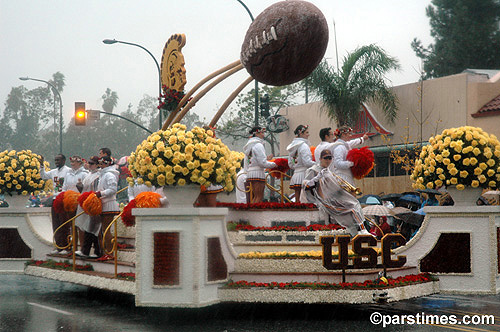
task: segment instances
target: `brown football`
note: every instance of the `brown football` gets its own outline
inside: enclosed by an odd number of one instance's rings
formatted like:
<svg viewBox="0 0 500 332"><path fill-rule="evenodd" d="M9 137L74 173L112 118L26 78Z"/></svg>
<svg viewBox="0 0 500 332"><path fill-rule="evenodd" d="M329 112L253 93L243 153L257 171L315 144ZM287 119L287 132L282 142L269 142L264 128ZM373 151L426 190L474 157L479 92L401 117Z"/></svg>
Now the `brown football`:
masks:
<svg viewBox="0 0 500 332"><path fill-rule="evenodd" d="M253 78L262 83L270 85L280 86L294 83L308 76L316 67L324 56L328 43L328 27L325 17L317 7L306 1L290 0L276 3L270 6L257 16L248 29L242 47L240 57L242 63Z"/></svg>

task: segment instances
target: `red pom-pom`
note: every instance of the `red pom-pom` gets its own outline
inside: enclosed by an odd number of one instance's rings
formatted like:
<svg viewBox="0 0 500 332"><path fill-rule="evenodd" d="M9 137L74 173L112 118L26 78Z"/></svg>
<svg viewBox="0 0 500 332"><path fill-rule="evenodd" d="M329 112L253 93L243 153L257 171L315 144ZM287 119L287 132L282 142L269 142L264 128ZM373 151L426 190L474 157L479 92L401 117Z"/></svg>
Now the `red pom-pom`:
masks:
<svg viewBox="0 0 500 332"><path fill-rule="evenodd" d="M53 203L54 212L59 214L64 212L64 200L63 202L65 192L61 192L63 193L58 194L54 200Z"/></svg>
<svg viewBox="0 0 500 332"><path fill-rule="evenodd" d="M312 156L312 160L315 161L316 161L315 158L315 151L316 147L315 146L311 146L310 149Z"/></svg>
<svg viewBox="0 0 500 332"><path fill-rule="evenodd" d="M348 152L346 159L353 162L354 164L351 169L353 176L357 179L362 179L373 169L374 165L374 154L368 147L364 147L359 149L353 149Z"/></svg>
<svg viewBox="0 0 500 332"><path fill-rule="evenodd" d="M88 196L94 192L90 191L89 192L85 192L81 194L78 198L78 204L81 206L79 207L83 207L83 204L88 197Z"/></svg>
<svg viewBox="0 0 500 332"><path fill-rule="evenodd" d="M133 216L131 212L133 208L137 207L136 206L136 202L133 198L124 208L121 217L122 221L126 227L131 227L135 225L135 216Z"/></svg>
<svg viewBox="0 0 500 332"><path fill-rule="evenodd" d="M277 166L277 167L270 170L268 170L272 176L278 179L282 178L281 177L281 173L278 172L286 173L289 169L288 160L284 158L278 158L274 160L271 161L274 162Z"/></svg>

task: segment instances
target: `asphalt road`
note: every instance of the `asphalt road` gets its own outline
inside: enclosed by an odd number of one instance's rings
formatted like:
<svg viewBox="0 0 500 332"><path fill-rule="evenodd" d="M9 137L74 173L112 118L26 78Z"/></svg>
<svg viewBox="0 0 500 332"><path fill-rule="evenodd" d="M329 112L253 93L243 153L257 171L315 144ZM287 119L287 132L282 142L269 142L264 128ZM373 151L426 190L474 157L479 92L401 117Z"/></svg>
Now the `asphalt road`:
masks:
<svg viewBox="0 0 500 332"><path fill-rule="evenodd" d="M12 332L23 331L35 332L138 331L213 332L269 332L298 331L302 332L331 331L469 331L500 331L500 295L476 296L466 296L436 295L388 304L354 305L277 305L225 303L207 308L194 309L143 308L135 307L132 296L93 290L85 287L23 275L0 275L0 331ZM477 319L491 318L495 320L479 324L471 324ZM442 324L437 319L450 321L454 317L458 324ZM370 320L380 320L378 324L371 324ZM472 323L466 325L463 318ZM479 315L494 315L489 317Z"/></svg>

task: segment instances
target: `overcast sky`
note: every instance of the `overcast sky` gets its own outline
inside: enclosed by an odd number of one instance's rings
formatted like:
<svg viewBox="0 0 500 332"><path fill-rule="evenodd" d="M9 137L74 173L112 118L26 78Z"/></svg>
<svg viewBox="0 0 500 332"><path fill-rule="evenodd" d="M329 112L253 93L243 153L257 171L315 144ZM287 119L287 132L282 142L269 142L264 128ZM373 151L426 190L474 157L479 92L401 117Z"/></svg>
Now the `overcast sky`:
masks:
<svg viewBox="0 0 500 332"><path fill-rule="evenodd" d="M74 101L85 101L88 109L102 109L101 97L107 87L118 93L119 102L115 112L125 111L129 102L135 107L145 94L157 97L158 75L153 59L140 48L121 44L105 45L102 40L108 38L140 44L153 53L160 63L164 43L173 33L185 33L187 40L183 53L185 57L187 74L186 91L208 74L238 59L243 39L251 20L245 9L235 0L101 0L70 1L66 0L0 0L0 114L11 88L23 84L31 90L43 83L30 81L22 82L17 78L24 75L48 81L57 70L65 75L66 85L62 94L65 123L69 122L74 113ZM330 40L325 56L331 64L336 65L333 20L336 24L338 52L340 60L349 52L359 46L376 43L401 62L402 70L388 75L394 86L417 81L421 64L409 45L413 38L418 37L427 45L432 41L425 9L431 0L311 0L324 14L329 24ZM194 111L209 121L226 98L249 74L242 70L214 89L195 106ZM276 0L244 0L255 17Z"/></svg>

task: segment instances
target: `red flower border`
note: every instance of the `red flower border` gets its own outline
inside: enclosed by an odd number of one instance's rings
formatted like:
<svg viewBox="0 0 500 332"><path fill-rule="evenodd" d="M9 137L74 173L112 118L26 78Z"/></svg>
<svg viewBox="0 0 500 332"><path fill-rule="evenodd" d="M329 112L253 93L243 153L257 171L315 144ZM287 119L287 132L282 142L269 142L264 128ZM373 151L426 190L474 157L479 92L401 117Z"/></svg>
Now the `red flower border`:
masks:
<svg viewBox="0 0 500 332"><path fill-rule="evenodd" d="M235 228L236 231L331 231L335 230L344 229L343 227L337 224L321 225L323 224L313 224L306 226L274 226L270 227L258 226L254 226L247 224L237 224Z"/></svg>
<svg viewBox="0 0 500 332"><path fill-rule="evenodd" d="M307 282L291 282L281 283L275 282L265 283L242 281L232 282L234 281L230 281L223 287L230 288L253 288L286 289L312 289L331 290L350 289L354 290L373 289L381 289L398 287L410 285L430 282L439 280L437 278L433 277L428 273L421 273L416 275L408 275L399 277L395 279L387 278L388 282L386 283L379 279L373 280L367 280L362 283L358 282L348 283Z"/></svg>
<svg viewBox="0 0 500 332"><path fill-rule="evenodd" d="M218 202L216 207L225 207L230 208L236 210L261 210L265 209L270 210L317 210L317 208L314 204L308 203L286 203L270 202L252 203L248 204L242 203L234 203Z"/></svg>

